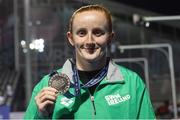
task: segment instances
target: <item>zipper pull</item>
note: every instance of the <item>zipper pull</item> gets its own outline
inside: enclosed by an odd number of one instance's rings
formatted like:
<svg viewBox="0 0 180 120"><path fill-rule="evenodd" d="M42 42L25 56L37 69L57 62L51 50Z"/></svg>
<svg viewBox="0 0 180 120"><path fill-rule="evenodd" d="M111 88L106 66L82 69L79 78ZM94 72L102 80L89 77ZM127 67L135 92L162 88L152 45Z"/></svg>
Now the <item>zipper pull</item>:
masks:
<svg viewBox="0 0 180 120"><path fill-rule="evenodd" d="M94 102L94 96L90 96L90 98L92 102L94 111L94 115L96 115L96 110Z"/></svg>
<svg viewBox="0 0 180 120"><path fill-rule="evenodd" d="M94 96L92 96L90 97L92 102L94 102Z"/></svg>

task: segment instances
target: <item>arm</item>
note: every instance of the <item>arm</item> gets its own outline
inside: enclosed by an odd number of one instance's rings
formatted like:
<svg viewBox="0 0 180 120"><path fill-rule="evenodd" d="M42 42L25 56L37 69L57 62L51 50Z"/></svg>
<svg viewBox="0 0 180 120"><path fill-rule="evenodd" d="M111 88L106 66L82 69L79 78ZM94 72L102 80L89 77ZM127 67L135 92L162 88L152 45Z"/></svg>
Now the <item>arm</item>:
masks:
<svg viewBox="0 0 180 120"><path fill-rule="evenodd" d="M155 119L155 116L152 104L150 99L150 95L149 95L148 91L145 86L141 79L142 78L138 78L140 79L140 84L141 84L140 86L141 90L140 95L141 93L139 100L140 100L139 103L139 109L138 118L141 119Z"/></svg>
<svg viewBox="0 0 180 120"><path fill-rule="evenodd" d="M53 88L49 87L45 87L47 86L42 84L47 82L41 82L38 84L37 84L32 93L32 95L27 109L25 113L24 119L34 119L45 118L49 118L49 115L46 113L50 112L49 109L51 108L48 108L49 106L52 107L55 102L56 98L56 94L57 90ZM52 109L51 112L53 112Z"/></svg>
<svg viewBox="0 0 180 120"><path fill-rule="evenodd" d="M35 99L35 97L39 91L38 92L38 87L36 86L33 91L32 94L30 101L25 113L24 119L36 119L40 118L38 111L38 110L34 97Z"/></svg>
<svg viewBox="0 0 180 120"><path fill-rule="evenodd" d="M146 89L145 88L141 99L140 104L139 117L138 115L139 119L146 119L144 118L149 119L155 119L155 116L153 108L150 100L149 95Z"/></svg>

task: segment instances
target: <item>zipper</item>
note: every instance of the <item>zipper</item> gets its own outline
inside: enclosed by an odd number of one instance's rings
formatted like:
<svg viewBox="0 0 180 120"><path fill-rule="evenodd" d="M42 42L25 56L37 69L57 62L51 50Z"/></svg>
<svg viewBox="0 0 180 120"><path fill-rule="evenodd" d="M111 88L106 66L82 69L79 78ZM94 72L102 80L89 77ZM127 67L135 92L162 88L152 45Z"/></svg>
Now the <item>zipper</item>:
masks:
<svg viewBox="0 0 180 120"><path fill-rule="evenodd" d="M93 107L92 118L93 120L96 114L96 109L95 105L94 96L96 92L97 91L99 86L101 85L99 84L96 88L93 95L91 94L88 88L87 87L88 94L89 92L91 102ZM106 79L107 79L107 77L103 78ZM100 83L101 83L101 82L100 81Z"/></svg>
<svg viewBox="0 0 180 120"><path fill-rule="evenodd" d="M94 120L94 116L96 115L96 110L94 102L94 96L90 95L91 103L92 101L93 109L92 117Z"/></svg>
<svg viewBox="0 0 180 120"><path fill-rule="evenodd" d="M96 109L94 99L94 95L91 94L88 88L86 88L86 89L90 96L89 95L90 99L90 100L92 104L93 109L92 114L92 119L94 119L96 114ZM96 90L95 89L95 91L96 91ZM95 92L94 91L94 93L95 93Z"/></svg>

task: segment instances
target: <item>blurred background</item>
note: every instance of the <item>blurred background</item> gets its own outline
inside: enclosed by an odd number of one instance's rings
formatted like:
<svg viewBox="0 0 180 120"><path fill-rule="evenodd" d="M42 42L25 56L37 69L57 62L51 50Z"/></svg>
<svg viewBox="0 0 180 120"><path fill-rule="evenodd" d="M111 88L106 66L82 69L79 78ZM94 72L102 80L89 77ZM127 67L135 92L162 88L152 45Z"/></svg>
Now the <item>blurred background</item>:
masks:
<svg viewBox="0 0 180 120"><path fill-rule="evenodd" d="M61 67L66 59L73 56L73 49L67 41L66 37L66 33L68 29L68 21L74 10L84 5L93 4L101 4L106 7L111 11L113 19L113 25L115 36L111 46L111 57L119 64L127 67L137 72L144 80L149 91L153 105L157 118L180 118L180 52L180 8L176 1L148 0L91 0L0 0L0 119L22 118L30 98L33 87L41 80L44 75L48 74L52 71Z"/></svg>

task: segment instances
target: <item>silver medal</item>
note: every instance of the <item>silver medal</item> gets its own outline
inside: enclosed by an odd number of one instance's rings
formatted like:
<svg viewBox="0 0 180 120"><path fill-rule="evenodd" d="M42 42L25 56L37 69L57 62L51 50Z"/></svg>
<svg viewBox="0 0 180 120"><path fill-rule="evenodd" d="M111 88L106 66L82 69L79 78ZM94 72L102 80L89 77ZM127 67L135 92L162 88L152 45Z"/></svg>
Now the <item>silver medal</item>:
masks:
<svg viewBox="0 0 180 120"><path fill-rule="evenodd" d="M66 74L58 73L59 74L54 74L50 79L48 84L50 84L48 85L56 89L56 91L57 89L59 93L62 94L66 93L69 89L70 87L70 80L68 76Z"/></svg>

